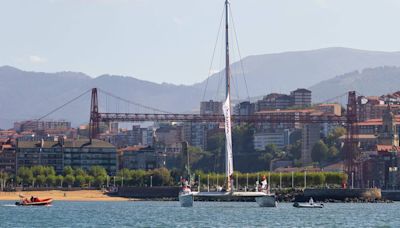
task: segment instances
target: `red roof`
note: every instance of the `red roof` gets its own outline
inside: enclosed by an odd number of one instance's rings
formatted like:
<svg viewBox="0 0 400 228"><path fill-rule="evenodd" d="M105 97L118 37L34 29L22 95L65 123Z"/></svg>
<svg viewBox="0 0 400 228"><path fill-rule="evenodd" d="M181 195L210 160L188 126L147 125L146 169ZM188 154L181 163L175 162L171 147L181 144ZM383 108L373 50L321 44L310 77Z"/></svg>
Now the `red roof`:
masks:
<svg viewBox="0 0 400 228"><path fill-rule="evenodd" d="M391 145L376 145L376 149L378 153L382 153L395 152L400 152L400 147Z"/></svg>

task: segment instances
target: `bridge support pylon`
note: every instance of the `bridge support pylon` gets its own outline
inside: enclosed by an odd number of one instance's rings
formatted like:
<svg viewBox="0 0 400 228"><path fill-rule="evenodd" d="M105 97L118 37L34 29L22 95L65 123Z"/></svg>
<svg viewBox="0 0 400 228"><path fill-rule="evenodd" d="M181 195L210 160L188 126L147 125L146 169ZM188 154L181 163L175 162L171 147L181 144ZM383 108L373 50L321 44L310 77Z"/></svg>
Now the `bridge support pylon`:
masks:
<svg viewBox="0 0 400 228"><path fill-rule="evenodd" d="M344 148L345 156L345 170L348 177L348 186L359 188L363 186L362 181L363 177L362 172L362 164L360 160L360 157L358 145L358 128L357 124L358 120L357 109L357 97L355 91L350 91L348 94L348 101L346 113L346 135Z"/></svg>
<svg viewBox="0 0 400 228"><path fill-rule="evenodd" d="M91 99L90 119L89 126L89 137L91 142L92 140L93 139L98 139L100 131L100 118L98 105L98 101L97 88L92 88Z"/></svg>

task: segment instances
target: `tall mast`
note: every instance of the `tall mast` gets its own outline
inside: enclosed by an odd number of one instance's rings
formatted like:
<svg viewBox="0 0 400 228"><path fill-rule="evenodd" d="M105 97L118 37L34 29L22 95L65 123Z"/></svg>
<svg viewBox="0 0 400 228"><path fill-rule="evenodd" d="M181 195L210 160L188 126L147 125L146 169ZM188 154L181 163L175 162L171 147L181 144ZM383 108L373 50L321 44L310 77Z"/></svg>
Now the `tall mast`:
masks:
<svg viewBox="0 0 400 228"><path fill-rule="evenodd" d="M226 97L224 98L228 98L228 96L230 93L230 58L229 53L230 55L229 44L229 1L227 0L225 2L225 9L226 13L225 14L226 18L225 35L226 47L225 45L226 55L226 65L225 69L226 77Z"/></svg>
<svg viewBox="0 0 400 228"><path fill-rule="evenodd" d="M225 42L226 58L226 65L225 69L226 77L226 97L223 109L224 109L225 123L226 145L225 151L225 155L226 163L225 161L226 171L227 191L232 191L233 189L232 183L232 179L231 175L233 175L233 161L232 144L231 111L230 88L230 73L231 75L230 67L229 44L229 0L225 0L225 14L226 18L225 34L226 44Z"/></svg>

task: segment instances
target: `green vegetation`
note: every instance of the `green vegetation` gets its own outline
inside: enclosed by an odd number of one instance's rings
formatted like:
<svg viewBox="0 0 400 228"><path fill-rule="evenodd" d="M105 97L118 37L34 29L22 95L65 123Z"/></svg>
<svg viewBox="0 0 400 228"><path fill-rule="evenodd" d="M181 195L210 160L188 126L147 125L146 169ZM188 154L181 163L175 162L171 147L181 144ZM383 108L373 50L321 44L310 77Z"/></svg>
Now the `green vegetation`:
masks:
<svg viewBox="0 0 400 228"><path fill-rule="evenodd" d="M69 166L65 167L63 171L63 175L57 175L53 167L47 166L34 166L30 168L26 167L20 167L17 172L16 181L16 185L39 187L102 187L109 178L106 171L103 167L99 166L92 166L90 170L87 172L81 168L75 169Z"/></svg>
<svg viewBox="0 0 400 228"><path fill-rule="evenodd" d="M302 146L301 139L301 130L293 131L289 139L291 144L279 149L276 145L268 145L262 150L255 150L253 147L253 139L256 128L253 124L242 124L233 127L233 149L234 159L233 159L235 170L242 172L256 172L262 170L270 170L271 162L278 160L292 161L294 167L301 167L301 150ZM205 151L194 147L188 147L190 159L190 166L192 170L201 170L205 172L224 172L225 157L225 137L224 132L219 131L209 135L207 141L207 147ZM340 161L342 157L342 146L338 139L342 136L346 134L346 129L342 127L338 127L331 130L327 137L321 139L312 149L312 158L316 165L324 165ZM187 154L185 153L176 156L167 158L167 167L171 169L186 170L187 162Z"/></svg>
<svg viewBox="0 0 400 228"><path fill-rule="evenodd" d="M331 172L294 172L293 174L294 188L300 188L304 187L304 178L306 174L306 181L307 187L326 187L327 185L331 187L340 187L343 182L347 181L347 175L343 173ZM275 173L265 172L251 173L247 174L245 173L235 172L233 176L234 177L235 187L236 185L236 180L238 180L239 187L242 188L247 185L247 180L249 185L250 186L254 186L257 180L261 180L263 176L270 179L270 183L273 188L292 188L292 173ZM209 180L210 186L222 185L225 179L225 175L221 174L211 173L207 174L197 170L196 175L196 181L198 181L199 174L201 179L200 181L202 185L207 185L207 181ZM282 186L279 184L282 183ZM282 182L280 181L282 178Z"/></svg>
<svg viewBox="0 0 400 228"><path fill-rule="evenodd" d="M346 129L342 127L338 127L331 130L327 137L321 140L314 145L312 149L312 155L311 153L312 159L313 161L319 164L325 164L331 162L338 161L342 156L342 147L343 146L338 143L338 139L342 136L346 134Z"/></svg>
<svg viewBox="0 0 400 228"><path fill-rule="evenodd" d="M88 171L79 168L75 169L66 166L63 171L63 175L56 175L53 167L39 166L35 166L31 168L19 167L16 178L16 184L23 186L46 187L101 187L107 185L128 186L138 186L142 187L149 186L178 186L181 177L187 177L186 174L181 172L176 169L170 170L163 168L146 171L144 170L133 170L123 169L119 171L115 177L111 177L107 176L105 169L99 166L94 166ZM234 172L234 177L235 187L237 179L240 188L244 188L248 183L250 187L254 187L257 180L261 180L263 176L269 177L272 188L282 187L283 188L292 188L292 173L274 173L266 171L261 172L247 173ZM340 187L343 182L347 181L347 175L342 173L326 172L306 172L307 187L324 187L328 185L332 187ZM213 172L205 173L202 171L195 171L193 177L195 182L199 184L199 176L202 187L205 188L208 180L211 187L222 186L225 180L225 175ZM304 172L295 172L293 174L294 188L300 188L304 187ZM0 184L7 185L12 177L5 173L0 173Z"/></svg>

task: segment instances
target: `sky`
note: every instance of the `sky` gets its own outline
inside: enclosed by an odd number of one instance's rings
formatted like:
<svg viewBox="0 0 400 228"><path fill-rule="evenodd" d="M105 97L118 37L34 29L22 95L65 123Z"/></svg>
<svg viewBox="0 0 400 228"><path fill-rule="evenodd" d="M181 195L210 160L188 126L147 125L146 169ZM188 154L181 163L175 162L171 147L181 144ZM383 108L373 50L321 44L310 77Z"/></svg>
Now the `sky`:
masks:
<svg viewBox="0 0 400 228"><path fill-rule="evenodd" d="M210 73L220 70L224 65L213 64L210 69L210 63L218 31L224 0L25 0L0 0L0 65L10 65L24 70L45 72L76 71L85 73L92 77L104 74L124 75L158 83L191 84L205 80ZM400 51L400 0L231 0L231 4L241 55L244 56L333 47L345 47L369 50Z"/></svg>

